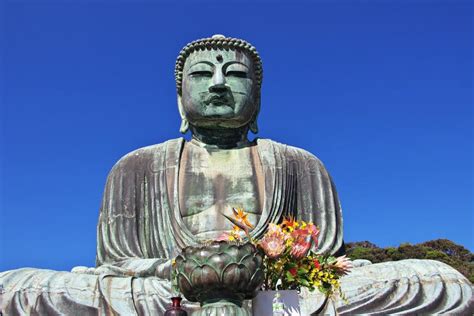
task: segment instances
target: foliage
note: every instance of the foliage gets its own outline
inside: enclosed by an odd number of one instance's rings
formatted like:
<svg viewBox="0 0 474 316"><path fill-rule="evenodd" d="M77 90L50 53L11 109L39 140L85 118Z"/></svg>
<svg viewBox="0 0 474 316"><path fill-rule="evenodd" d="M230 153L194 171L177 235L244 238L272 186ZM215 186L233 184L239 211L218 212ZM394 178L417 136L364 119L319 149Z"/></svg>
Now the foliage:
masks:
<svg viewBox="0 0 474 316"><path fill-rule="evenodd" d="M293 290L300 290L302 286L308 288L310 292L317 289L322 293L328 296L333 295L336 291L340 291L340 277L346 274L340 267L342 260L347 258L337 258L330 256L323 256L310 251L307 255L299 259L296 259L287 253L282 254L280 257L275 259L267 256L264 259L265 278L264 285L264 289L270 289L274 290L278 289Z"/></svg>
<svg viewBox="0 0 474 316"><path fill-rule="evenodd" d="M402 260L407 259L424 259L437 260L445 263L456 269L470 280L474 284L474 254L462 246L446 239L438 239L416 244L404 243L397 247L378 248L375 244L367 241L347 243L346 248L347 255L353 260L358 259L365 259L369 260L373 263Z"/></svg>

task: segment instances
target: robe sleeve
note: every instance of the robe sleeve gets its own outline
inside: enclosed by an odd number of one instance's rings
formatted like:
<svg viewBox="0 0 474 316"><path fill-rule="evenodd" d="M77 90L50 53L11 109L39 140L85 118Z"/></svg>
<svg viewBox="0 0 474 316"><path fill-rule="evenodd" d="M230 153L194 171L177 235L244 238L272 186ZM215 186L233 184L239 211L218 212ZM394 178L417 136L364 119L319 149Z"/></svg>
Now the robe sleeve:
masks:
<svg viewBox="0 0 474 316"><path fill-rule="evenodd" d="M321 253L327 253L335 255L340 255L344 253L343 230L342 210L337 192L332 179L322 162L316 157L307 151L293 147L288 147L287 154L289 164L288 168L290 176L294 178L296 197L296 201L292 204L296 205L296 218L315 223L320 228L319 243L316 250Z"/></svg>
<svg viewBox="0 0 474 316"><path fill-rule="evenodd" d="M170 260L163 254L154 254L144 253L142 245L148 241L141 240L149 236L140 236L139 223L146 214L146 210L150 196L147 184L150 180L147 176L147 169L150 165L148 156L144 150L137 150L120 159L112 169L108 176L103 196L97 230L97 253L95 274L108 273L117 275L140 276L156 276L169 279L170 273Z"/></svg>

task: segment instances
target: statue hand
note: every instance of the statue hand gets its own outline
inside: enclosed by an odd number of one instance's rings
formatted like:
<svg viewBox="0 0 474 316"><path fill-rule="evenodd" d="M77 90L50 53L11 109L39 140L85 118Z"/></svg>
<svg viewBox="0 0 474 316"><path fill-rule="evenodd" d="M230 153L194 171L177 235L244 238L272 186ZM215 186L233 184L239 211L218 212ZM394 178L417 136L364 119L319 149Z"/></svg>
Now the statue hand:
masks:
<svg viewBox="0 0 474 316"><path fill-rule="evenodd" d="M103 266L95 267L91 267L79 266L75 267L70 271L73 273L81 274L102 275L107 274L119 276L134 276L134 272L118 267L110 265L101 265Z"/></svg>
<svg viewBox="0 0 474 316"><path fill-rule="evenodd" d="M161 263L157 265L155 275L156 276L162 279L170 280L171 278L171 273L172 267L171 260L167 260L167 261Z"/></svg>

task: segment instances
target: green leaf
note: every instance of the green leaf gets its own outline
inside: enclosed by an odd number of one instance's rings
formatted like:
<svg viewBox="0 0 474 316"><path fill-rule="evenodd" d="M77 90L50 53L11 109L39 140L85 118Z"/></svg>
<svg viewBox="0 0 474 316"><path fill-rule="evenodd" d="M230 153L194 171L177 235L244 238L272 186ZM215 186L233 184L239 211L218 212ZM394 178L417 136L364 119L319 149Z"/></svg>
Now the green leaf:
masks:
<svg viewBox="0 0 474 316"><path fill-rule="evenodd" d="M298 270L298 274L304 275L309 273L309 271L307 269L303 268L299 268Z"/></svg>
<svg viewBox="0 0 474 316"><path fill-rule="evenodd" d="M297 267L297 264L293 262L287 262L285 265L285 269L289 269Z"/></svg>
<svg viewBox="0 0 474 316"><path fill-rule="evenodd" d="M300 281L301 285L302 285L309 288L310 286L311 288L310 282L309 284L308 280L304 279L300 279Z"/></svg>
<svg viewBox="0 0 474 316"><path fill-rule="evenodd" d="M294 281L295 280L291 273L288 271L286 271L286 279L291 282L292 281Z"/></svg>

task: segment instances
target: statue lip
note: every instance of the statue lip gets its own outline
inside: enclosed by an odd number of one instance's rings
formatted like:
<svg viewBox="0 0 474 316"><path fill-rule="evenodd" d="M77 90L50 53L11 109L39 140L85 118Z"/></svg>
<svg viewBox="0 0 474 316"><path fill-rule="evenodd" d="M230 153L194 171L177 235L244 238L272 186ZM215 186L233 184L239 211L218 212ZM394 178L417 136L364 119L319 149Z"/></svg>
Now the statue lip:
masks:
<svg viewBox="0 0 474 316"><path fill-rule="evenodd" d="M207 105L212 104L218 106L225 105L232 106L232 102L230 102L230 98L226 95L218 94L211 94L206 98L205 102Z"/></svg>

